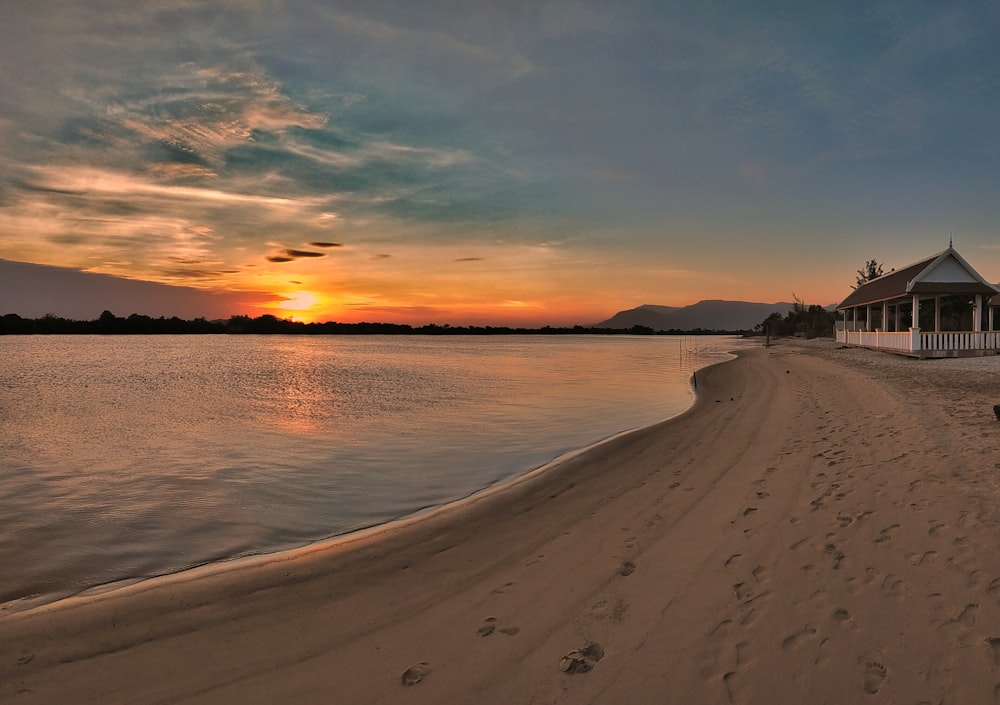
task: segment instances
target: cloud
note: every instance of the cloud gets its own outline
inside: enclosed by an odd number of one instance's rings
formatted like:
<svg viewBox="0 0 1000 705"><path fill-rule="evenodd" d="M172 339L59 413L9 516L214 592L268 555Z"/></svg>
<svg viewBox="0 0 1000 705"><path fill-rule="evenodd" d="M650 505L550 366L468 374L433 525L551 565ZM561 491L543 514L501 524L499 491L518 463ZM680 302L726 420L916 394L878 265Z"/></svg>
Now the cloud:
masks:
<svg viewBox="0 0 1000 705"><path fill-rule="evenodd" d="M456 262L466 262L483 261L484 258L480 257L465 257L461 258L457 258L452 261Z"/></svg>
<svg viewBox="0 0 1000 705"><path fill-rule="evenodd" d="M280 251L265 257L266 260L275 263L281 263L293 261L302 258L321 258L326 256L326 253L290 248L285 248Z"/></svg>
<svg viewBox="0 0 1000 705"><path fill-rule="evenodd" d="M101 97L107 122L114 128L127 131L172 152L173 160L183 162L202 161L219 165L227 149L244 142L253 141L257 132L280 133L292 127L319 129L326 125L327 117L309 110L282 94L280 83L258 68L240 68L221 66L201 66L186 62L157 77L155 93L140 91L128 84L121 86L119 93L107 91Z"/></svg>
<svg viewBox="0 0 1000 705"><path fill-rule="evenodd" d="M313 258L326 257L325 253L293 249L286 249L285 254L290 257L297 258Z"/></svg>
<svg viewBox="0 0 1000 705"><path fill-rule="evenodd" d="M325 242L317 241L308 243L310 246L322 248L336 248L343 247L343 244L334 242Z"/></svg>

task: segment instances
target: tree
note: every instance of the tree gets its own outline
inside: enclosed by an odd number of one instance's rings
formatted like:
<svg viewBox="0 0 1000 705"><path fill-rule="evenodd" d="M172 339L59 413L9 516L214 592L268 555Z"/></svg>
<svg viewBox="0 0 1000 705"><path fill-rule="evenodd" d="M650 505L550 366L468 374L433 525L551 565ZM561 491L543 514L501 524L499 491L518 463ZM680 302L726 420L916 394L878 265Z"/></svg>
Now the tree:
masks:
<svg viewBox="0 0 1000 705"><path fill-rule="evenodd" d="M867 261L862 269L857 270L856 284L851 288L857 289L865 283L883 275L883 265L873 258Z"/></svg>
<svg viewBox="0 0 1000 705"><path fill-rule="evenodd" d="M810 339L818 337L831 337L833 333L835 317L834 313L818 305L806 305L804 301L793 293L794 304L792 308L783 318L779 312L774 312L757 327L759 332L775 337L783 337L796 336Z"/></svg>

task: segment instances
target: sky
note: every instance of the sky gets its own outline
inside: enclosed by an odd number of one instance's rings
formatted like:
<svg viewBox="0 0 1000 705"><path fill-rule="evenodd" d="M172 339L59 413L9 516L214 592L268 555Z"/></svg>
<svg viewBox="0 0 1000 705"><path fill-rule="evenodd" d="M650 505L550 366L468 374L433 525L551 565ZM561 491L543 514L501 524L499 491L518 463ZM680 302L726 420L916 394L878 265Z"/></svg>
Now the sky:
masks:
<svg viewBox="0 0 1000 705"><path fill-rule="evenodd" d="M989 281L1000 281L1000 42L1000 4L979 2L670 2L391 1L365 2L254 0L0 1L0 259L195 289L243 314L314 320L516 325L587 324L642 304L681 306L708 299L831 304L844 299L866 259L895 269L943 250L949 242ZM100 306L128 316L130 301L119 299ZM80 295L76 278L66 277L65 297Z"/></svg>

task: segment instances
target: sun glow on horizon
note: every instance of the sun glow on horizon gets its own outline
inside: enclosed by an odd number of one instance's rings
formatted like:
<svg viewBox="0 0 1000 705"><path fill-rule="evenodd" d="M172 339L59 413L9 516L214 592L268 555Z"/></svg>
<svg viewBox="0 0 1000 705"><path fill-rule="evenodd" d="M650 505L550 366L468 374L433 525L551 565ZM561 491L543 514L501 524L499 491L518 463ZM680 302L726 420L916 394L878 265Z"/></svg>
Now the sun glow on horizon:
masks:
<svg viewBox="0 0 1000 705"><path fill-rule="evenodd" d="M275 304L275 308L290 312L292 319L307 322L314 321L323 314L318 310L323 300L318 294L307 291L297 291L292 293L283 295L283 300Z"/></svg>

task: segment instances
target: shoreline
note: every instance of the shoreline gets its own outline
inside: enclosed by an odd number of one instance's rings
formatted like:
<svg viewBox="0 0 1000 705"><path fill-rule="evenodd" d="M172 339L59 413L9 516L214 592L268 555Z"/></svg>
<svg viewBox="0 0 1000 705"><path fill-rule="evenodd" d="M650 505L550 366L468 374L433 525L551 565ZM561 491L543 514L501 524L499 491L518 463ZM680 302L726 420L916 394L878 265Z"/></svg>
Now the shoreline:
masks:
<svg viewBox="0 0 1000 705"><path fill-rule="evenodd" d="M342 536L469 496L621 431L655 423L679 413L692 403L689 378L693 366L728 357L717 350L741 344L726 337L701 342L694 351L682 340L594 341L579 349L576 341L518 341L489 347L488 355L513 369L475 372L483 347L455 341L455 361L435 362L440 346L392 348L375 357L392 371L373 395L346 395L363 403L246 402L254 396L237 393L233 404L199 399L226 399L224 384L213 394L198 396L193 374L183 378L181 400L170 424L155 421L174 404L147 402L132 384L119 412L89 413L116 398L114 380L89 391L66 380L38 393L48 403L13 409L13 440L24 435L26 442L14 445L3 482L11 524L0 557L18 568L0 575L0 615L98 589L102 590L211 563L288 550ZM211 347L212 378L227 379L220 371L242 346ZM171 389L167 364L154 364L157 388ZM148 434L117 433L137 420L157 426ZM588 361L603 373L591 383L574 365ZM397 401L391 400L406 377L423 380ZM81 391L67 410L56 402L68 389ZM319 399L338 399L339 382L325 386ZM66 419L61 433L42 433L36 429L55 429L47 419ZM368 347L350 348L350 358L367 359ZM29 390L16 383L12 398L30 399ZM171 360L174 356L145 347L140 352ZM98 348L76 356L82 360L104 355ZM559 365L527 363L529 354ZM217 427L191 421L221 418ZM15 357L26 358L35 346L26 346ZM333 354L321 345L323 361ZM96 441L109 433L110 444Z"/></svg>
<svg viewBox="0 0 1000 705"><path fill-rule="evenodd" d="M691 402L687 408L669 417L647 425L619 431L581 447L563 452L538 466L504 479L442 504L425 507L395 518L311 541L301 545L223 558L151 575L116 580L87 586L75 592L35 595L0 603L0 621L6 615L61 605L120 591L137 591L156 588L158 583L182 581L188 576L195 578L311 554L317 552L346 550L357 541L377 541L382 532L404 530L409 526L439 513L463 509L461 505L477 503L498 492L503 492L542 473L555 471L564 463L625 436L664 424L690 411L697 401L696 372L729 361L728 359L706 365L693 372L689 382L692 391ZM736 357L737 351L730 351L731 359Z"/></svg>
<svg viewBox="0 0 1000 705"><path fill-rule="evenodd" d="M672 419L610 439L542 473L529 473L513 483L335 548L314 546L221 571L194 571L0 616L0 697L6 702L402 702L814 702L954 700L989 703L1000 688L1000 562L994 557L1000 522L995 504L996 420L975 413L987 392L920 397L920 388L885 372L897 362L791 343L741 352L736 358L698 370L698 394L691 408Z"/></svg>
<svg viewBox="0 0 1000 705"><path fill-rule="evenodd" d="M29 596L0 603L0 619L7 615L123 590L142 589L145 583L155 583L194 573L207 574L278 560L287 554L311 553L315 551L337 550L358 540L377 540L379 532L389 529L396 530L436 513L456 508L465 503L478 501L493 492L501 492L540 473L551 471L563 463L628 434L665 423L689 411L697 400L697 383L693 381L698 372L726 360L707 364L693 372L688 384L693 393L687 408L671 416L646 425L615 432L581 447L565 451L545 462L519 474L498 480L467 495L436 505L425 507L406 514L369 525L317 539L299 545L222 558L150 575L125 578L87 586L74 592L50 593ZM730 350L729 355L734 358L738 352Z"/></svg>

